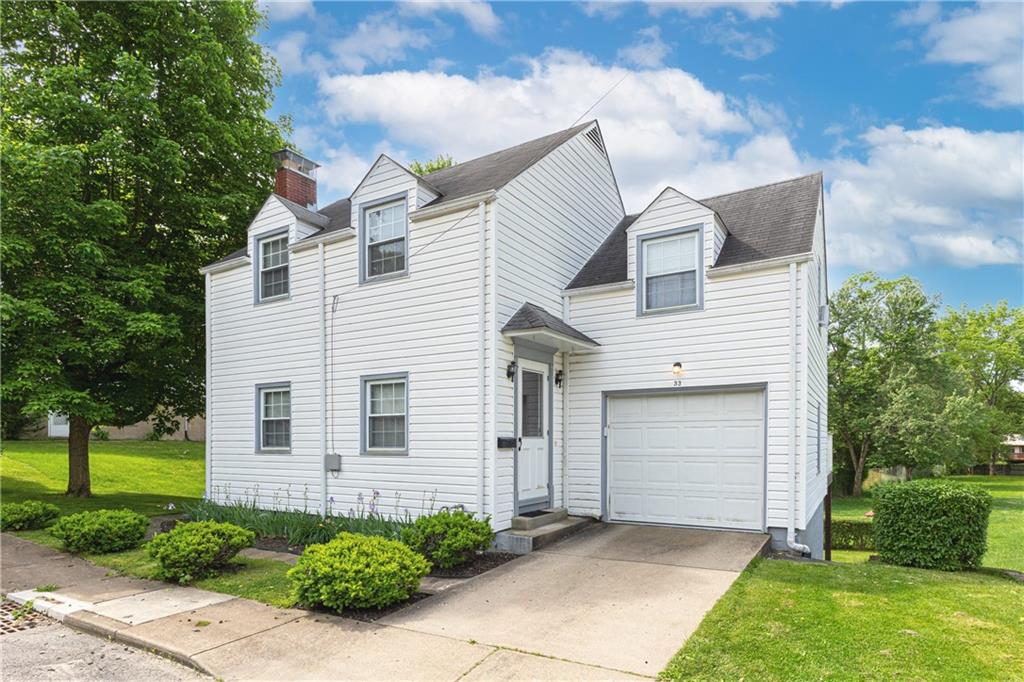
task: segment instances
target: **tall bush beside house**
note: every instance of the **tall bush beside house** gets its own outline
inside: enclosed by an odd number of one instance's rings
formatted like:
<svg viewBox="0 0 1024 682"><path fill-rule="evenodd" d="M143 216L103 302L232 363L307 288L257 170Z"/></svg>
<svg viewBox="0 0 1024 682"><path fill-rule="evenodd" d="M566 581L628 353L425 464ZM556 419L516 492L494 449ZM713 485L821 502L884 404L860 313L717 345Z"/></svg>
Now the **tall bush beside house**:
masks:
<svg viewBox="0 0 1024 682"><path fill-rule="evenodd" d="M400 542L379 537L364 536L351 533L342 533L329 542L308 546L288 575L293 584L298 603L308 606L323 606L339 612L349 608L381 608L408 599L417 592L421 578L429 572L430 564L422 557Z"/></svg>
<svg viewBox="0 0 1024 682"><path fill-rule="evenodd" d="M122 551L135 548L142 543L149 526L149 519L145 516L127 509L115 510L106 509L74 514L60 518L52 527L50 531L53 536L60 540L67 551L74 553L93 553L98 554Z"/></svg>
<svg viewBox="0 0 1024 682"><path fill-rule="evenodd" d="M988 521L992 503L991 495L979 486L946 480L923 479L904 483L891 483L877 486L873 491L875 516L873 525L875 546L884 562L927 569L960 570L978 567L986 550Z"/></svg>
<svg viewBox="0 0 1024 682"><path fill-rule="evenodd" d="M434 564L442 568L449 568L465 563L473 558L476 553L488 548L493 540L494 534L490 526L489 519L477 520L470 514L462 510L443 510L438 513L419 517L412 526L403 530L401 539L414 550L422 554Z"/></svg>
<svg viewBox="0 0 1024 682"><path fill-rule="evenodd" d="M147 553L161 565L157 577L182 583L188 583L215 573L229 562L238 552L252 544L256 538L253 532L229 523L221 523L209 521L179 524L169 532L158 535L147 545Z"/></svg>

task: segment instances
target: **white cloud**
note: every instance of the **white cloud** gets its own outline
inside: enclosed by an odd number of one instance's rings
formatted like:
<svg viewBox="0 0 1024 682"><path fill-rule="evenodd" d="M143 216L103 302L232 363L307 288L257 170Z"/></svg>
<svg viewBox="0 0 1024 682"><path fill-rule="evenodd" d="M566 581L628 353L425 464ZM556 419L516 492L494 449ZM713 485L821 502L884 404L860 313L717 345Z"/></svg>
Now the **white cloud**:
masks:
<svg viewBox="0 0 1024 682"><path fill-rule="evenodd" d="M432 42L426 33L401 24L392 15L381 13L369 16L358 24L350 34L332 44L330 48L338 64L349 71L361 72L369 66L387 64L405 59L409 50L427 48Z"/></svg>
<svg viewBox="0 0 1024 682"><path fill-rule="evenodd" d="M501 21L489 3L478 0L414 0L410 2L404 2L398 5L400 13L421 16L427 16L442 12L452 12L460 15L475 33L488 37L496 36L501 27Z"/></svg>
<svg viewBox="0 0 1024 682"><path fill-rule="evenodd" d="M926 26L923 40L928 49L925 59L930 62L971 66L975 67L973 75L977 84L976 99L988 106L1019 106L1024 103L1024 4L1014 2L1002 3L980 3L974 8L955 11L943 18L937 5L925 4L910 12L901 14L900 21L905 24L921 24Z"/></svg>
<svg viewBox="0 0 1024 682"><path fill-rule="evenodd" d="M739 29L734 18L730 12L722 20L709 23L704 27L703 36L704 42L719 45L725 53L731 56L747 60L756 60L774 51L775 44L770 30L761 35Z"/></svg>
<svg viewBox="0 0 1024 682"><path fill-rule="evenodd" d="M671 52L671 47L662 40L660 29L657 25L638 30L636 39L632 44L619 50L617 55L621 61L643 68L654 68L663 66L664 60Z"/></svg>
<svg viewBox="0 0 1024 682"><path fill-rule="evenodd" d="M589 115L599 118L627 210L640 210L668 184L697 199L824 169L827 188L826 217L830 242L830 264L889 270L922 260L963 266L1020 261L1024 208L1023 134L974 131L945 126L879 127L829 128L851 147L835 150L833 158L811 159L795 148L789 138L787 113L774 103L755 99L737 100L710 88L682 69L665 67L639 70L601 64L590 57L565 50L551 50L525 61L525 72L516 76L482 72L473 77L428 71L393 71L369 75L347 74L320 77L319 92L325 116L335 126L353 123L381 126L382 138L423 158L444 152L464 161L566 127L615 83L622 84ZM333 191L348 192L373 160L343 147L330 151L321 176ZM416 107L395 106L396 91ZM411 157L408 153L393 152L400 161Z"/></svg>
<svg viewBox="0 0 1024 682"><path fill-rule="evenodd" d="M284 35L276 44L271 47L271 52L285 75L293 75L308 72L319 72L327 68L328 61L322 54L308 51L309 35L302 31L293 31Z"/></svg>
<svg viewBox="0 0 1024 682"><path fill-rule="evenodd" d="M770 74L764 73L746 73L739 77L740 82L760 82L771 83L774 77Z"/></svg>
<svg viewBox="0 0 1024 682"><path fill-rule="evenodd" d="M315 16L315 11L312 0L261 0L258 4L259 9L264 12L271 21L289 21L304 16L311 18Z"/></svg>
<svg viewBox="0 0 1024 682"><path fill-rule="evenodd" d="M928 127L916 129L891 126L870 129L859 138L866 147L865 161L842 157L826 162L826 181L831 178L826 214L831 241L830 262L884 270L902 267L915 259L936 260L960 266L1019 261L1024 210L1024 162L1020 154L1024 136L1020 133L975 132L955 127Z"/></svg>
<svg viewBox="0 0 1024 682"><path fill-rule="evenodd" d="M671 11L680 11L695 17L704 17L722 9L727 9L741 14L750 19L773 19L778 17L781 12L780 5L785 3L756 1L746 2L703 2L699 1L683 2L653 0L648 2L649 11L656 16Z"/></svg>
<svg viewBox="0 0 1024 682"><path fill-rule="evenodd" d="M627 8L630 3L613 0L591 0L577 3L582 12L590 18L598 17L607 20L615 19L621 16Z"/></svg>
<svg viewBox="0 0 1024 682"><path fill-rule="evenodd" d="M442 57L438 57L430 60L427 65L428 70L433 71L446 71L457 64L455 61Z"/></svg>

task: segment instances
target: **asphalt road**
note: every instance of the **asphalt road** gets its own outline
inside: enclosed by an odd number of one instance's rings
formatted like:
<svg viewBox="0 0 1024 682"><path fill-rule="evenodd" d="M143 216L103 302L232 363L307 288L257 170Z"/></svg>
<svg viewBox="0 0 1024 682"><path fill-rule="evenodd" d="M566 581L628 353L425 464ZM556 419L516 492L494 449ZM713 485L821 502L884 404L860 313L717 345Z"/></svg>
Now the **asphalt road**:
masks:
<svg viewBox="0 0 1024 682"><path fill-rule="evenodd" d="M55 622L22 632L0 635L0 677L4 682L39 681L81 682L102 681L146 682L187 680L192 681L210 679L194 670L149 653L76 631Z"/></svg>

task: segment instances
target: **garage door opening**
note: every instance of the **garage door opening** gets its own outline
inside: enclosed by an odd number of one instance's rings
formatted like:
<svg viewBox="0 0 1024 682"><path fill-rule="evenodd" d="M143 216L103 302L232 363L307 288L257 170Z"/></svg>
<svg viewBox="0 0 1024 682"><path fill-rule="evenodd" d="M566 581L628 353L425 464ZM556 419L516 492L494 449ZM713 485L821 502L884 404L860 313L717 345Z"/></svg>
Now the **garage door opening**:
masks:
<svg viewBox="0 0 1024 682"><path fill-rule="evenodd" d="M762 531L764 527L765 429L764 390L748 390L635 394L607 397L606 449L608 520Z"/></svg>

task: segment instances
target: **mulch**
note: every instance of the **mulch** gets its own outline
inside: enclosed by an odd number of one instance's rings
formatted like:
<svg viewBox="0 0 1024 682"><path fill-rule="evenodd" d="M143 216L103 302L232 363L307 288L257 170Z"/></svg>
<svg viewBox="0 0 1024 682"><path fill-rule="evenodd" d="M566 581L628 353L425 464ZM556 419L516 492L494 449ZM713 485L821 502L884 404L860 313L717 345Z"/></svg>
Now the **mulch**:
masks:
<svg viewBox="0 0 1024 682"><path fill-rule="evenodd" d="M258 549L301 555L305 548L305 545L290 545L285 537L257 537L253 546Z"/></svg>
<svg viewBox="0 0 1024 682"><path fill-rule="evenodd" d="M500 552L484 552L478 554L471 562L447 569L434 567L429 575L433 577L444 578L468 578L476 576L498 567L516 558L516 554Z"/></svg>

